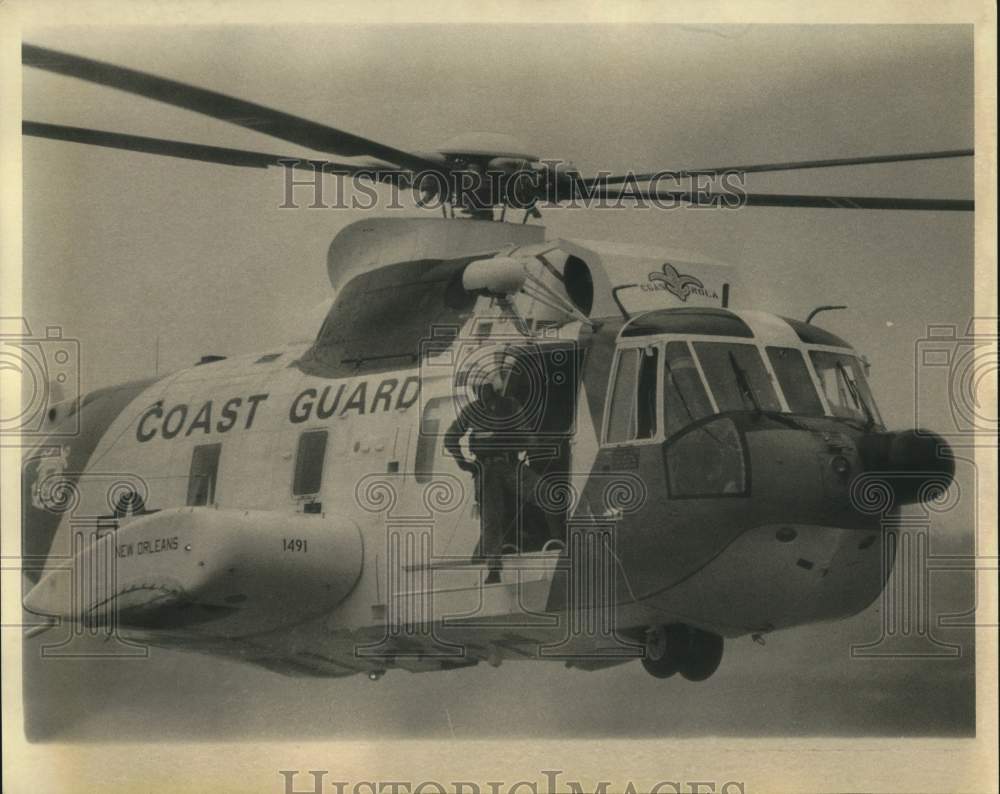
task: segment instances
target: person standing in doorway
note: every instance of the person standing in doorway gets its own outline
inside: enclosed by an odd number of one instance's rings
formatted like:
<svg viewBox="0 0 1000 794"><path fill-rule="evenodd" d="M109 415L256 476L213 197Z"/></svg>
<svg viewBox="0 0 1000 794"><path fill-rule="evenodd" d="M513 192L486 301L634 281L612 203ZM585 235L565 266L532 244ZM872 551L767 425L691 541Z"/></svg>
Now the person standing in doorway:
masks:
<svg viewBox="0 0 1000 794"><path fill-rule="evenodd" d="M486 379L476 386L476 399L466 405L446 433L443 445L462 469L473 474L481 515L480 555L487 560L489 571L486 584L500 583L501 553L504 537L517 512L516 497L520 447L518 437L522 406L515 398L502 394L496 380ZM474 461L467 460L460 443L467 435L469 451L476 457Z"/></svg>

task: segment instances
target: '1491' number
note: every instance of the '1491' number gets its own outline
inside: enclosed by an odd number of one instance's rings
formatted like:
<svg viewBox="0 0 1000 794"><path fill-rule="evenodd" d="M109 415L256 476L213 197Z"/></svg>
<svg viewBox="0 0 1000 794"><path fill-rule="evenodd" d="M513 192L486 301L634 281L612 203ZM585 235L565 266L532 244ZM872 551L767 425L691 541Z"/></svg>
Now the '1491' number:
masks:
<svg viewBox="0 0 1000 794"><path fill-rule="evenodd" d="M304 553L308 551L307 540L303 539L297 539L285 538L282 542L282 547L283 551L300 552Z"/></svg>

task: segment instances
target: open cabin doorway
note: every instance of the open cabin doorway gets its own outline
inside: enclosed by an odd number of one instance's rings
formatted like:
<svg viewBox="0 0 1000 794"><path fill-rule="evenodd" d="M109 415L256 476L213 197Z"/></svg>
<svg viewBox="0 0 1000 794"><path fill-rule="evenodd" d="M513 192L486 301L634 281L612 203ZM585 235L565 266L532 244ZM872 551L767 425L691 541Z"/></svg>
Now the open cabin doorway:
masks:
<svg viewBox="0 0 1000 794"><path fill-rule="evenodd" d="M505 553L537 552L545 548L560 548L565 545L567 513L571 502L568 491L572 461L572 440L576 430L577 401L583 363L582 352L574 342L560 340L531 342L511 346L505 351L503 394L517 401L523 408L523 422L512 432L517 439L511 442L522 448L519 452L514 493L509 495L513 502L508 508L510 524L505 535L504 548Z"/></svg>

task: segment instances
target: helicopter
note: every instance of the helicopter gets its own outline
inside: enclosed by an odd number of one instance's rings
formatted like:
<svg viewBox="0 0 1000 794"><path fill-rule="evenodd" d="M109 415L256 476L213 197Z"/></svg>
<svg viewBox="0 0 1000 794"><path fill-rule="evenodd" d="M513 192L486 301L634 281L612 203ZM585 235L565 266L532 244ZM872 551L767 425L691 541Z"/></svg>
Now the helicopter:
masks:
<svg viewBox="0 0 1000 794"><path fill-rule="evenodd" d="M973 156L970 149L583 177L569 164L542 160L516 140L493 134L463 134L431 152L405 151L267 107L124 67L24 44L24 65L164 102L351 161L322 161L30 121L22 129L29 136L240 167L328 173L412 188L420 205L439 207L445 218L367 218L344 229L329 245L326 271L336 297L314 341L232 358L210 356L179 372L91 392L46 413L46 438L26 455L22 483L25 609L60 624L105 627L123 640L224 656L290 675L380 677L390 670L441 671L509 660L553 661L591 671L638 660L655 677L705 681L719 668L725 640L849 617L877 599L892 568L883 517L909 504L934 498L950 485L955 468L945 440L925 430L888 431L869 386L865 360L848 342L812 323L738 307L737 270L696 253L622 243L548 238L536 219L545 204L625 199L723 206L830 208L848 211L973 211L971 200L748 193L725 182L727 175ZM445 448L449 430L486 380L519 402L518 430L499 439L518 454L519 481L498 582L490 582L481 546L482 499L475 478ZM663 180L695 179L692 189L658 187ZM700 178L722 178L722 189L710 189Z"/></svg>

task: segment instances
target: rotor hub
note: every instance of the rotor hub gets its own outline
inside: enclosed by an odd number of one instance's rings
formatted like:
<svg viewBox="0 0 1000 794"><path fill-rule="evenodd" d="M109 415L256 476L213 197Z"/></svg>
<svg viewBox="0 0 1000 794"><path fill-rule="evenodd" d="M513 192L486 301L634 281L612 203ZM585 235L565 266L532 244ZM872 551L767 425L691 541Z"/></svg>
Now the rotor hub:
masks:
<svg viewBox="0 0 1000 794"><path fill-rule="evenodd" d="M437 147L434 151L446 157L473 160L490 160L496 158L508 158L533 162L537 162L539 158L523 142L508 134L484 131L471 131L454 136Z"/></svg>

